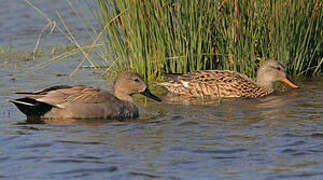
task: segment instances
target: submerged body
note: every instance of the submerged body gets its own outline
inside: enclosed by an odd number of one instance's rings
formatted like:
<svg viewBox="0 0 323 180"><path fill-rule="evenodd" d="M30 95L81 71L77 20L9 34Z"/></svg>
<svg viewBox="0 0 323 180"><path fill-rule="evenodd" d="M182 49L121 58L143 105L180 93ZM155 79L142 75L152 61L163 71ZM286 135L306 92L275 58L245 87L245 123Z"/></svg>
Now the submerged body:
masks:
<svg viewBox="0 0 323 180"><path fill-rule="evenodd" d="M40 91L28 93L23 92L16 95L25 97L9 101L15 104L21 112L22 112L28 117L51 118L64 118L85 119L93 118L108 119L113 118L113 119L136 118L139 116L138 109L133 102L132 95L138 93L142 94L155 100L160 101L160 99L152 94L150 92L141 77L137 74L130 71L119 73L114 83L114 95L113 95L107 91L83 85L70 86L64 85L50 87Z"/></svg>
<svg viewBox="0 0 323 180"><path fill-rule="evenodd" d="M226 70L210 70L191 72L184 74L180 75L176 74L168 74L166 75L172 79L172 81L159 83L158 84L167 88L170 93L187 97L244 97L253 98L265 96L272 93L274 91L273 87L273 83L279 80L284 82L295 88L299 87L289 81L286 77L286 73L282 64L276 61L272 60L266 60L259 68L257 74L257 81L253 81L245 75L237 72Z"/></svg>

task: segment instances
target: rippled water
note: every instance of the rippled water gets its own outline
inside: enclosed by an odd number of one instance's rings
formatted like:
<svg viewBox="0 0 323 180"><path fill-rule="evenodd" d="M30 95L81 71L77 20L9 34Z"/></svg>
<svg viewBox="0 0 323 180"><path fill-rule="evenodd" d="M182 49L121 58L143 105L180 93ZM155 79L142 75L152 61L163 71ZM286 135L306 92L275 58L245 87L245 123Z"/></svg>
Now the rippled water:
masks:
<svg viewBox="0 0 323 180"><path fill-rule="evenodd" d="M80 70L72 81L66 76L56 76L57 73L64 74L69 74L78 62L70 60L65 63L57 63L38 72L24 74L23 70L5 67L0 68L0 179L182 179L323 179L323 79L319 78L304 82L297 82L301 89L289 89L285 92L254 100L238 99L225 99L218 101L186 100L167 100L165 94L158 89L152 91L165 99L162 103L154 102L136 96L136 102L140 109L141 118L131 122L88 120L63 122L58 120L45 123L26 123L24 115L5 99L14 97L13 92L24 90L35 90L49 85L66 83L71 84L87 84L98 87L111 89L111 79L107 83L91 70ZM2 14L4 7L0 2L0 10ZM9 35L1 30L0 37L4 34ZM29 10L27 5L24 10Z"/></svg>

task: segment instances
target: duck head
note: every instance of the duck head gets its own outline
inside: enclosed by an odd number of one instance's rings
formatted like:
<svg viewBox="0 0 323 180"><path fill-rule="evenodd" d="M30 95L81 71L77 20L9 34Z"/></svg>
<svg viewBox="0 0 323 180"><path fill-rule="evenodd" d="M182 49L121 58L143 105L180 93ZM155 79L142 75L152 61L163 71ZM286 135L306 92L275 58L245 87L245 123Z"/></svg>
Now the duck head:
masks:
<svg viewBox="0 0 323 180"><path fill-rule="evenodd" d="M146 84L140 75L134 72L130 71L127 71L119 73L114 82L113 91L114 91L114 95L118 98L125 101L133 102L132 95L137 94L141 94L157 101L161 101L161 99L151 93Z"/></svg>
<svg viewBox="0 0 323 180"><path fill-rule="evenodd" d="M257 85L265 87L273 88L273 85L275 81L281 81L285 83L294 88L298 88L299 87L287 79L286 72L282 64L274 60L266 60L268 61L264 61L260 66L257 72L257 82L256 80Z"/></svg>

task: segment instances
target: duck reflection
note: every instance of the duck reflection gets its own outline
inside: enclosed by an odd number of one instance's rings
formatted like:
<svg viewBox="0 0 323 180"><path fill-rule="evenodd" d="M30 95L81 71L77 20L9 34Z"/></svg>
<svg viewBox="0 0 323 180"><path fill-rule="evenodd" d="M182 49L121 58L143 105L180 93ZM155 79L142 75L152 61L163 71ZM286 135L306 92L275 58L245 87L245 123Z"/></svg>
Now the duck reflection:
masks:
<svg viewBox="0 0 323 180"><path fill-rule="evenodd" d="M111 119L82 119L64 118L50 118L46 119L37 117L29 117L22 122L16 123L19 125L39 124L46 124L65 125L71 124L75 125L92 126L98 126L109 123L118 122L135 121L132 119L126 119L123 121Z"/></svg>

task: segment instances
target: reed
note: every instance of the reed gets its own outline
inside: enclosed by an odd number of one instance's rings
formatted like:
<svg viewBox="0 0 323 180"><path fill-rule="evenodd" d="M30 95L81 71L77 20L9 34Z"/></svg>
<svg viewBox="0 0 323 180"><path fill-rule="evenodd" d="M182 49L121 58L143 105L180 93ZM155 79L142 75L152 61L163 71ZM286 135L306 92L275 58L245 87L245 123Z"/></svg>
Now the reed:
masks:
<svg viewBox="0 0 323 180"><path fill-rule="evenodd" d="M170 0L146 0L142 1L104 0L98 0L98 5L102 19L102 27L118 15L120 16L104 30L106 46L106 53L105 60L110 63L109 69L115 73L129 69L139 72L146 79L159 79L162 72L171 72L184 73L190 71L209 69L229 69L241 72L253 77L259 63L268 58L273 58L282 62L287 68L288 73L293 76L305 76L309 77L322 72L322 33L323 16L322 3L318 0L300 0L296 1L286 0L269 1L251 0L247 1L205 0L176 1Z"/></svg>

